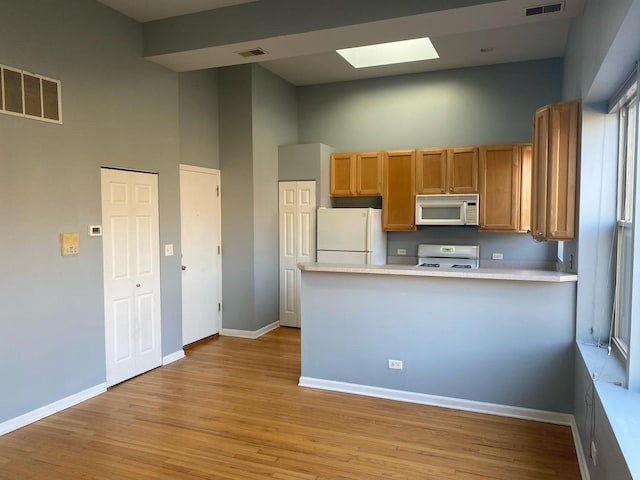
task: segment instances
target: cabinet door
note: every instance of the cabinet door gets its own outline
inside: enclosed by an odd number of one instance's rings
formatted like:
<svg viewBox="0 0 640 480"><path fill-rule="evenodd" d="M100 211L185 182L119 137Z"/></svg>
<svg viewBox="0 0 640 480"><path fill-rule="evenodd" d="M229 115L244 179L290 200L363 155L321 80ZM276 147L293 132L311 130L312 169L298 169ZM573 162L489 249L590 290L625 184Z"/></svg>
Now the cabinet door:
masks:
<svg viewBox="0 0 640 480"><path fill-rule="evenodd" d="M532 190L532 144L524 144L519 146L520 150L521 176L520 179L520 218L518 231L523 232L531 232L531 204L532 198L531 194Z"/></svg>
<svg viewBox="0 0 640 480"><path fill-rule="evenodd" d="M430 149L421 149L416 152L416 178L417 176L416 191L417 194L442 194L446 193L447 170L447 150L442 148L434 148Z"/></svg>
<svg viewBox="0 0 640 480"><path fill-rule="evenodd" d="M459 147L448 150L447 172L449 193L478 193L478 147Z"/></svg>
<svg viewBox="0 0 640 480"><path fill-rule="evenodd" d="M576 176L578 125L579 102L575 101L555 104L551 106L550 115L550 139L548 163L548 197L547 234L550 240L573 240L575 236Z"/></svg>
<svg viewBox="0 0 640 480"><path fill-rule="evenodd" d="M382 207L383 213L383 227L385 231L391 230L400 231L412 231L416 229L415 222L415 150L385 151L384 164L384 186Z"/></svg>
<svg viewBox="0 0 640 480"><path fill-rule="evenodd" d="M480 198L479 229L485 231L518 231L520 210L520 158L518 145L497 145L493 146L481 146L480 151Z"/></svg>
<svg viewBox="0 0 640 480"><path fill-rule="evenodd" d="M371 196L377 196L382 195L383 181L383 156L382 152L365 152L356 154L356 195Z"/></svg>
<svg viewBox="0 0 640 480"><path fill-rule="evenodd" d="M547 236L546 222L547 210L547 172L549 145L549 127L550 111L549 107L544 107L536 111L534 116L533 139L532 162L532 192L531 215L531 230L533 238L539 240L544 240Z"/></svg>
<svg viewBox="0 0 640 480"><path fill-rule="evenodd" d="M347 153L337 153L331 155L330 196L351 196L355 195L355 174L356 169L355 154Z"/></svg>

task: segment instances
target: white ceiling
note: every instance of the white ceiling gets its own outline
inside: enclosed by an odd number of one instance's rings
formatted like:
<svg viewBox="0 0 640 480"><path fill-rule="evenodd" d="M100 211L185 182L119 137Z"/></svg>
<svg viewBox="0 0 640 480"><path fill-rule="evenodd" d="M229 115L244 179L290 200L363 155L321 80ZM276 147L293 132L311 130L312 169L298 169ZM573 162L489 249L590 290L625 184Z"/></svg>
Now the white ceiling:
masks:
<svg viewBox="0 0 640 480"><path fill-rule="evenodd" d="M245 63L256 62L295 85L307 85L420 72L559 57L563 56L570 28L571 19L581 14L586 0L564 0L565 7L563 12L530 17L524 16L523 11L526 7L553 3L553 0L504 0L480 5L329 29L274 37L252 41L159 55L148 59L177 71L186 71ZM360 69L355 69L336 53L335 49L425 36L429 35L441 58L434 60ZM223 7L257 0L98 0L140 21ZM246 59L239 56L238 52L259 47L267 51L269 55ZM491 48L490 52L482 53L480 48Z"/></svg>

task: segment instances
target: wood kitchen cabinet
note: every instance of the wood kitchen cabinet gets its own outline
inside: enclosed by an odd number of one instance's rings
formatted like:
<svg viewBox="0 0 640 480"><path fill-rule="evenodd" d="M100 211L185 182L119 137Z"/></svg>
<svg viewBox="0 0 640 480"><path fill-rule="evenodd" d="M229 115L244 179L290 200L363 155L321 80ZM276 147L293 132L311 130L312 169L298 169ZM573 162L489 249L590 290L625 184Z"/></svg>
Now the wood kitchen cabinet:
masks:
<svg viewBox="0 0 640 480"><path fill-rule="evenodd" d="M525 231L529 230L530 218L529 207L531 199L530 194L531 145L508 144L510 145L501 145L481 146L479 170L480 174L479 187L479 231L514 232Z"/></svg>
<svg viewBox="0 0 640 480"><path fill-rule="evenodd" d="M480 154L479 231L517 231L519 222L520 188L520 172L519 149L517 145L494 145L490 146L481 146Z"/></svg>
<svg viewBox="0 0 640 480"><path fill-rule="evenodd" d="M416 171L417 178L416 189L417 194L478 193L478 169L479 159L477 147L456 147L454 148L433 148L417 150Z"/></svg>
<svg viewBox="0 0 640 480"><path fill-rule="evenodd" d="M356 153L337 153L331 155L331 169L330 192L330 196L377 196L382 195L383 183L383 152L358 152Z"/></svg>
<svg viewBox="0 0 640 480"><path fill-rule="evenodd" d="M548 105L537 110L534 116L532 162L532 200L531 213L533 238L537 240L573 240L575 236L576 210L576 189L577 167L579 151L578 145L580 102L576 100Z"/></svg>
<svg viewBox="0 0 640 480"><path fill-rule="evenodd" d="M384 152L384 168L383 172L384 184L382 203L383 230L388 231L416 231L415 218L415 196L416 174L416 150L396 150Z"/></svg>

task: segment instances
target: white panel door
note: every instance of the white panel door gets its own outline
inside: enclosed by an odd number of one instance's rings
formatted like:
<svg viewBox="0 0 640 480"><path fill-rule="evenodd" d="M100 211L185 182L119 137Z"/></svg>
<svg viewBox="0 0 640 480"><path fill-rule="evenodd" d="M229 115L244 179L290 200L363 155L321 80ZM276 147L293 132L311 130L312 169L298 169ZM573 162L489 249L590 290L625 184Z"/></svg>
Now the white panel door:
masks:
<svg viewBox="0 0 640 480"><path fill-rule="evenodd" d="M280 301L280 326L300 327L300 272L296 265L300 262L315 262L316 202L315 181L301 181L299 182L280 182L279 187L279 263Z"/></svg>
<svg viewBox="0 0 640 480"><path fill-rule="evenodd" d="M110 386L161 365L162 360L161 341L160 280L158 192L157 175L108 169L101 169L105 316L106 366L107 385Z"/></svg>
<svg viewBox="0 0 640 480"><path fill-rule="evenodd" d="M182 321L183 346L220 332L221 322L220 304L221 300L221 265L220 248L221 244L220 185L220 172L217 170L181 165L180 170L181 228L182 262Z"/></svg>

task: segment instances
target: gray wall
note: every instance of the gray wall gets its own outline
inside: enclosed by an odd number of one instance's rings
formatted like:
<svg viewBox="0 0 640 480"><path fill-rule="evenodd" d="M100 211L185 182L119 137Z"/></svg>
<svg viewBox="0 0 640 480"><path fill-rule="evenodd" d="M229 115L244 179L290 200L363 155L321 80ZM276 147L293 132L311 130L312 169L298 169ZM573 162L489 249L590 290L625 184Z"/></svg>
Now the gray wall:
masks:
<svg viewBox="0 0 640 480"><path fill-rule="evenodd" d="M105 382L104 319L101 237L87 237L87 225L101 224L100 169L102 165L159 172L160 243L173 243L180 252L179 179L178 75L141 59L141 26L94 1L72 0L24 1L0 0L5 22L0 30L2 63L62 80L63 126L0 114L0 199L0 246L0 262L3 272L0 282L0 381L3 393L0 403L0 422ZM162 318L163 356L181 349L181 281L179 255L161 258ZM80 255L71 257L59 256L59 233L71 231L80 232Z"/></svg>
<svg viewBox="0 0 640 480"><path fill-rule="evenodd" d="M192 72L179 73L179 122L180 144L180 163L202 167L220 169L219 152L218 85L218 70L203 70Z"/></svg>
<svg viewBox="0 0 640 480"><path fill-rule="evenodd" d="M220 161L222 172L223 294L223 328L255 331L278 320L278 145L296 142L297 132L295 89L289 84L257 65L245 65L221 69L219 74L220 90Z"/></svg>
<svg viewBox="0 0 640 480"><path fill-rule="evenodd" d="M331 207L331 201L329 196L330 188L330 156L333 151L332 147L320 143L306 144L283 145L279 147L278 156L278 181L316 180L316 203L318 207Z"/></svg>
<svg viewBox="0 0 640 480"><path fill-rule="evenodd" d="M532 116L537 107L560 100L562 84L562 59L525 62L323 85L299 88L299 142L324 142L339 151L348 151L525 142L531 142ZM527 233L502 235L479 233L475 229L461 228L454 229L420 228L417 233L388 233L388 255L394 255L397 248L415 251L418 244L441 241L480 244L482 255L504 251L506 259L521 261L556 261L557 247L555 242L535 243ZM371 206L380 208L379 204L367 199L332 199L335 207Z"/></svg>
<svg viewBox="0 0 640 480"><path fill-rule="evenodd" d="M305 272L302 271L302 376L306 377L520 407L568 413L573 409L575 282L555 283ZM402 371L387 369L387 359L400 359L405 364Z"/></svg>
<svg viewBox="0 0 640 480"><path fill-rule="evenodd" d="M253 184L254 198L254 277L253 281L255 293L254 320L251 330L255 330L279 320L278 251L278 145L295 143L297 139L297 115L295 90L293 86L258 65L252 65L252 75L254 170Z"/></svg>
<svg viewBox="0 0 640 480"><path fill-rule="evenodd" d="M612 306L613 272L612 244L615 219L617 152L617 114L608 115L606 101L621 84L633 67L634 61L640 53L637 24L640 20L640 3L636 0L622 0L618 2L587 0L583 17L573 20L565 59L564 98L583 98L578 241L567 244L565 251L578 256L579 278L577 296L576 333L577 341L584 345L607 344ZM586 361L577 347L576 356L574 414L580 430L580 437L592 480L625 479L632 477L613 431L612 423L620 424L632 412L622 408L620 400L626 392L605 382L593 382L591 375L600 373L604 360ZM589 459L590 441L596 441L598 463L595 467ZM627 448L634 449L638 439L626 439ZM609 395L613 389L617 395Z"/></svg>
<svg viewBox="0 0 640 480"><path fill-rule="evenodd" d="M562 82L562 59L507 64L322 85L299 88L299 143L320 142L330 145L340 151L389 149L522 142L531 142L532 116L536 108L560 99Z"/></svg>
<svg viewBox="0 0 640 480"><path fill-rule="evenodd" d="M252 83L250 66L223 68L219 71L220 145L222 228L222 268L223 328L253 330L254 306L254 224L253 177L254 173L253 158L252 123Z"/></svg>
<svg viewBox="0 0 640 480"><path fill-rule="evenodd" d="M406 256L417 256L417 244L425 243L446 244L446 243L480 245L480 260L488 260L492 258L492 253L503 253L503 262L555 262L557 249L555 242L547 242L535 243L529 234L507 233L479 232L476 227L430 227L419 227L417 232L395 232L388 234L388 256L396 256L398 248L406 249Z"/></svg>

